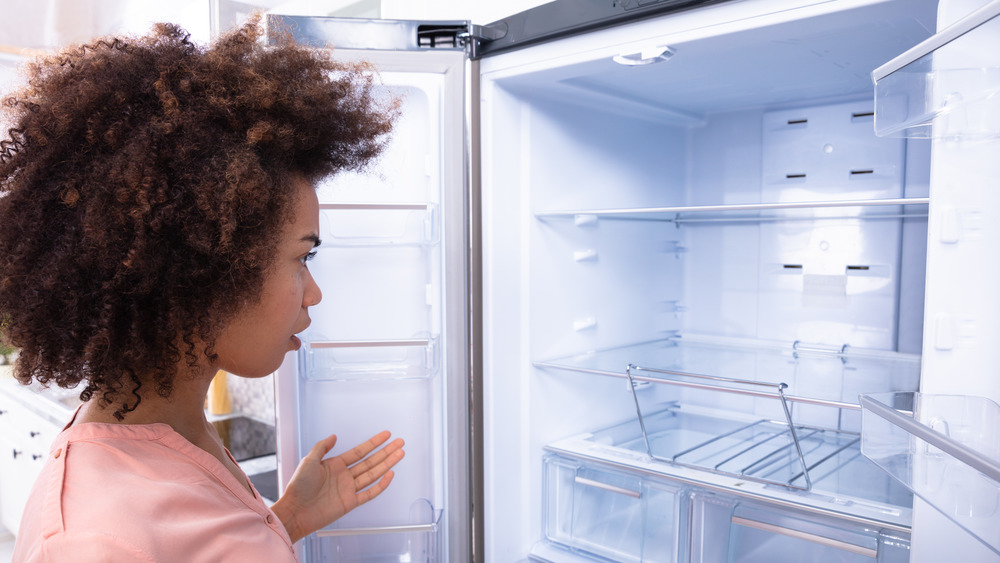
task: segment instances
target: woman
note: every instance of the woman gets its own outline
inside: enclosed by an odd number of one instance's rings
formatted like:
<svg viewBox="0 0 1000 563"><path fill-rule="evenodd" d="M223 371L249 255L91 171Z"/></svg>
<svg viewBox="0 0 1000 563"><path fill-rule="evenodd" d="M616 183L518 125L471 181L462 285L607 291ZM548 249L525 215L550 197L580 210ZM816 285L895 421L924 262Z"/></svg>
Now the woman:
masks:
<svg viewBox="0 0 1000 563"><path fill-rule="evenodd" d="M309 324L308 309L322 298L306 264L320 242L315 180L344 169L360 169L381 151L397 110L379 104L367 69L333 62L326 53L297 47L285 38L265 47L256 19L205 49L192 44L181 28L160 24L149 37L105 39L30 63L27 87L4 100L5 122L14 124L0 145L0 310L4 337L20 351L14 372L19 381L82 387L83 404L56 442L29 499L15 549L14 561L294 561L293 543L381 493L393 478L391 469L403 456L401 439L387 444L388 431L337 457L322 459L336 444L334 435L318 443L301 463L281 497L269 510L221 442L202 410L209 383L219 369L248 378L272 374Z"/></svg>

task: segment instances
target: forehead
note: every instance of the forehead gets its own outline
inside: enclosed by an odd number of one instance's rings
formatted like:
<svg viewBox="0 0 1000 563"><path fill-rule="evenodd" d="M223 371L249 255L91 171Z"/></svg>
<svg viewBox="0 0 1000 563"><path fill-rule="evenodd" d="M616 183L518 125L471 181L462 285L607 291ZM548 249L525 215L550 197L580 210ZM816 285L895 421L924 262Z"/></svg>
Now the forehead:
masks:
<svg viewBox="0 0 1000 563"><path fill-rule="evenodd" d="M318 227L319 204L316 190L310 182L301 176L295 176L291 180L294 192L290 220L290 225L294 230L308 228L314 230Z"/></svg>

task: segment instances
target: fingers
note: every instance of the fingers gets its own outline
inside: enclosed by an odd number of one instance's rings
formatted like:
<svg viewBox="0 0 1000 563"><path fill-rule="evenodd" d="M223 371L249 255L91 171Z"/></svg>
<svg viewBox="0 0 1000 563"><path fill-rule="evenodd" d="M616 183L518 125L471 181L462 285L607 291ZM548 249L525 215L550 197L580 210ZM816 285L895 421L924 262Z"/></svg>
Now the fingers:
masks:
<svg viewBox="0 0 1000 563"><path fill-rule="evenodd" d="M384 491L388 486L394 477L394 473L392 471L388 471L379 481L372 486L357 493L358 506L364 504L373 499Z"/></svg>
<svg viewBox="0 0 1000 563"><path fill-rule="evenodd" d="M346 465L350 466L366 457L370 453L387 440L391 435L389 431L383 431L372 437L372 438L339 456Z"/></svg>
<svg viewBox="0 0 1000 563"><path fill-rule="evenodd" d="M404 443L403 439L397 439L370 455L366 458L350 467L351 475L357 476L367 471L371 468L377 465L403 447Z"/></svg>
<svg viewBox="0 0 1000 563"><path fill-rule="evenodd" d="M403 459L405 452L401 449L403 444L402 439L398 439L364 461L351 468L352 473L355 479L355 486L357 490L364 489L384 475L392 474L390 469Z"/></svg>

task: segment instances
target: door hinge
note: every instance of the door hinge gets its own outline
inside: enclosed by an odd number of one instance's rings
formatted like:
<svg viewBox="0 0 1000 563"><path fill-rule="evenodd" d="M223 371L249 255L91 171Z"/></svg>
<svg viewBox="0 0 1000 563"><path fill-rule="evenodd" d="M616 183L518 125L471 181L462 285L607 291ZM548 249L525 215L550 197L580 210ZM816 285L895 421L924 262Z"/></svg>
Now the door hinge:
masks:
<svg viewBox="0 0 1000 563"><path fill-rule="evenodd" d="M486 43L500 39L506 36L507 32L507 26L506 22L497 22L494 24L483 26L470 23L464 31L457 36L461 46L464 46L469 57L473 59L479 58L482 45Z"/></svg>

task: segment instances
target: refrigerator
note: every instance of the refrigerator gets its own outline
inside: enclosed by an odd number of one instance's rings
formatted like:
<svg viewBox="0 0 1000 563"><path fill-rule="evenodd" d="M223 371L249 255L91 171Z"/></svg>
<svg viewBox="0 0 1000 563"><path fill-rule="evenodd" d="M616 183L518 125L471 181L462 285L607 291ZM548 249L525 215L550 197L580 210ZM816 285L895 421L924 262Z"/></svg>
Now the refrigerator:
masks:
<svg viewBox="0 0 1000 563"><path fill-rule="evenodd" d="M310 267L324 293L299 352L290 353L276 376L279 481L286 482L298 461L320 438L337 433L340 450L387 428L406 441L406 453L387 492L299 544L302 560L386 562L783 561L1000 561L1000 320L1000 149L1000 0L558 0L495 22L366 20L270 15L266 24L346 61L367 61L377 68L379 94L400 99L402 114L385 153L368 171L331 177L318 185L322 246Z"/></svg>

